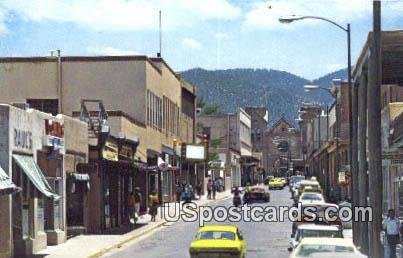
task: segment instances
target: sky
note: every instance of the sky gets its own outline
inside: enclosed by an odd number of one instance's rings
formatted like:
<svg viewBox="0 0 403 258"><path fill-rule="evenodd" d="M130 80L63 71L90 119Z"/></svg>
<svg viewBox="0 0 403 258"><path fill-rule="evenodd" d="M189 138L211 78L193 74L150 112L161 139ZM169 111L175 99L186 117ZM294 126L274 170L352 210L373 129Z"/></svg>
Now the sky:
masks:
<svg viewBox="0 0 403 258"><path fill-rule="evenodd" d="M308 15L325 17L334 21L343 26L350 22L352 33L352 59L353 65L372 27L372 1L366 0L275 0L269 1L249 0L67 0L0 0L0 56L50 56L50 50L60 49L63 55L140 55L155 56L159 49L159 10L162 14L162 56L176 72L198 67L210 70L236 68L264 68L286 71L308 79L314 79L347 66L347 37L345 32L329 23L319 20L303 20L288 24L278 23L278 17L293 15ZM382 4L382 30L403 29L403 0L384 0Z"/></svg>

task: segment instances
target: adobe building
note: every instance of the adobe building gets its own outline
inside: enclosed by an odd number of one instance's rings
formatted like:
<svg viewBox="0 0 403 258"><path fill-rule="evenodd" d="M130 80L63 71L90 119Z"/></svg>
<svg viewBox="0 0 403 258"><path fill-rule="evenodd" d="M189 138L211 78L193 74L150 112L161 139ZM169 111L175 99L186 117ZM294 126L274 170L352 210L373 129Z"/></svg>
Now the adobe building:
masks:
<svg viewBox="0 0 403 258"><path fill-rule="evenodd" d="M242 166L242 158L252 157L251 128L251 124L250 117L241 107L236 114L226 114L204 115L198 116L198 123L202 129L204 134L209 134L210 142L214 141L218 141L219 145L215 148L209 147L209 152L213 152L218 154L218 158L222 164L222 166L214 176L225 178L225 187L241 186L243 182L242 177L247 168Z"/></svg>
<svg viewBox="0 0 403 258"><path fill-rule="evenodd" d="M118 136L130 138L137 137L139 141L136 159L151 166L156 166L158 157L162 157L173 167L179 167L179 156L174 150L174 142L194 143L195 114L195 90L193 86L181 79L179 75L174 72L162 58L150 58L146 56L61 56L59 51L58 56L9 58L0 58L0 84L4 93L0 97L0 101L9 103L14 102L28 103L32 107L53 114L61 113L68 115L80 113L82 106L81 100L100 100L105 111L109 114L125 114L120 117L114 116L118 121L108 120L111 132ZM173 182L177 180L186 179L189 171L194 171L194 164L181 164L180 173L168 171L163 175L159 172L149 179L155 181L154 186L164 200L174 200ZM88 105L87 112L98 111L98 107L93 108ZM98 145L94 140L91 144ZM18 97L14 92L19 92Z"/></svg>
<svg viewBox="0 0 403 258"><path fill-rule="evenodd" d="M289 122L283 117L270 128L264 133L264 152L266 155L263 160L264 164L263 165L266 171L271 175L285 176L289 169L293 171L292 160L300 158L301 154L301 150L300 131L296 128ZM283 149L279 148L279 144L286 145L288 147Z"/></svg>
<svg viewBox="0 0 403 258"><path fill-rule="evenodd" d="M77 155L82 157L81 161L86 161L88 153L87 136L87 128L85 123L60 115L56 117L33 109L23 109L4 104L0 104L0 157L0 167L12 181L21 191L12 195L0 195L0 215L0 257L20 257L33 254L43 249L48 245L56 245L66 241L67 229L66 217L69 212L66 206L66 170L69 166L69 160ZM75 169L68 173L76 173Z"/></svg>

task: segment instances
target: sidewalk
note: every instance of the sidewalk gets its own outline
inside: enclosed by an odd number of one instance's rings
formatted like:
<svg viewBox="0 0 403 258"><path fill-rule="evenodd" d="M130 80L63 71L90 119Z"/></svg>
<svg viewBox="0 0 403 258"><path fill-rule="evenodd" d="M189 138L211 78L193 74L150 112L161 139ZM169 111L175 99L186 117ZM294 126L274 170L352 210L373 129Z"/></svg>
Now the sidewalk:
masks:
<svg viewBox="0 0 403 258"><path fill-rule="evenodd" d="M141 217L140 218L137 224L137 228L127 233L119 234L85 235L80 235L70 239L64 243L56 246L49 246L45 249L32 256L33 257L60 258L75 257L75 258L94 257L99 257L112 250L118 248L124 244L140 237L166 224L167 222L161 218L161 209L160 209L156 218L157 222L150 222L150 217L148 214ZM210 204L230 197L232 196L229 190L221 193L217 193L215 200L208 200L205 195L199 200L194 201L198 206ZM169 209L173 211L175 206L171 205Z"/></svg>

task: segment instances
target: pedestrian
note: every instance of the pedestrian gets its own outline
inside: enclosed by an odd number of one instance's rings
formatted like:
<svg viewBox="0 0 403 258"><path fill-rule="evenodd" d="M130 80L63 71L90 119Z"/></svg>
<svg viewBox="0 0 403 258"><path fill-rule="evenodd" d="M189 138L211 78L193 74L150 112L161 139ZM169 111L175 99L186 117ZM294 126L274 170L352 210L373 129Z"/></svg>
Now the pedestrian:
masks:
<svg viewBox="0 0 403 258"><path fill-rule="evenodd" d="M212 190L213 200L217 199L216 198L217 185L217 181L215 179L212 183Z"/></svg>
<svg viewBox="0 0 403 258"><path fill-rule="evenodd" d="M155 190L153 190L149 196L149 213L151 217L151 221L154 222L157 220L155 219L158 212L159 200Z"/></svg>
<svg viewBox="0 0 403 258"><path fill-rule="evenodd" d="M209 179L207 185L207 199L211 199L212 187L212 181L213 180Z"/></svg>
<svg viewBox="0 0 403 258"><path fill-rule="evenodd" d="M134 210L135 198L133 192L130 192L127 198L126 204L127 206L127 216L128 222L133 224L135 223L134 218Z"/></svg>
<svg viewBox="0 0 403 258"><path fill-rule="evenodd" d="M135 214L134 222L138 222L137 221L139 217L141 204L142 202L142 198L141 189L138 187L135 188L134 197L134 216Z"/></svg>
<svg viewBox="0 0 403 258"><path fill-rule="evenodd" d="M396 248L397 244L400 244L400 235L399 235L401 227L400 221L395 216L395 212L393 209L389 209L387 217L383 220L382 225L382 226L385 231L386 239L385 248L390 249L384 252L389 254L389 257L384 257L387 258L396 258Z"/></svg>
<svg viewBox="0 0 403 258"><path fill-rule="evenodd" d="M179 182L178 180L175 186L176 188L176 202L180 203L181 199L182 191L182 187Z"/></svg>
<svg viewBox="0 0 403 258"><path fill-rule="evenodd" d="M201 181L199 181L196 187L196 191L199 199L201 199L201 195L202 189L203 186Z"/></svg>

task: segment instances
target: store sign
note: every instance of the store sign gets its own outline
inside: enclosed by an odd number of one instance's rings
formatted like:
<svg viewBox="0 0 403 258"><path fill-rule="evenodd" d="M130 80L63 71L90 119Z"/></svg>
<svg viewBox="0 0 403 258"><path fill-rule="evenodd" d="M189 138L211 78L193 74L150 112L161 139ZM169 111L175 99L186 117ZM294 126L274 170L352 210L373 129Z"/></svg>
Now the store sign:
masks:
<svg viewBox="0 0 403 258"><path fill-rule="evenodd" d="M133 159L133 150L131 146L129 145L124 145L121 147L120 154L121 156L131 159Z"/></svg>
<svg viewBox="0 0 403 258"><path fill-rule="evenodd" d="M55 150L59 150L61 152L60 153L64 154L65 147L64 136L64 127L63 123L47 119L45 121L45 135L43 136L42 143L44 146L51 147Z"/></svg>
<svg viewBox="0 0 403 258"><path fill-rule="evenodd" d="M339 172L338 177L338 181L341 185L342 184L346 182L346 173L344 172Z"/></svg>
<svg viewBox="0 0 403 258"><path fill-rule="evenodd" d="M205 160L205 146L203 145L195 145L187 144L186 147L186 159L197 160Z"/></svg>
<svg viewBox="0 0 403 258"><path fill-rule="evenodd" d="M58 138L64 138L64 124L60 122L47 119L45 121L45 127L46 135L51 136L57 137Z"/></svg>
<svg viewBox="0 0 403 258"><path fill-rule="evenodd" d="M103 146L102 157L105 159L113 161L118 161L118 146L115 142L108 140L107 142L106 140L104 147Z"/></svg>
<svg viewBox="0 0 403 258"><path fill-rule="evenodd" d="M28 150L31 150L32 148L32 132L25 130L14 128L14 146L17 148Z"/></svg>

